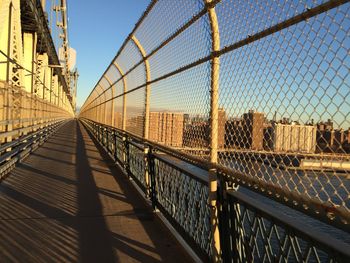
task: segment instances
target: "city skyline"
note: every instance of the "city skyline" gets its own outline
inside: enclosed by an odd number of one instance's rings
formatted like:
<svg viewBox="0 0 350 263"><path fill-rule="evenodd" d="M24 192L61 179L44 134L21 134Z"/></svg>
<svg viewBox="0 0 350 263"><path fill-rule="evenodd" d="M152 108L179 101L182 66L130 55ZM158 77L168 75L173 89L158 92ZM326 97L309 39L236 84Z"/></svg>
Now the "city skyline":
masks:
<svg viewBox="0 0 350 263"><path fill-rule="evenodd" d="M294 152L327 153L350 154L350 126L347 130L339 129L335 129L331 120L302 124L285 117L279 120L275 119L268 119L261 113L250 110L238 118L227 118L224 109L219 109L219 148L248 148L257 150L286 152L291 151L287 149L298 147ZM182 129L181 136L183 136L183 146L198 147L208 147L209 143L209 118L198 115L190 116L190 114L167 111L150 111L150 139L165 144L173 139L160 139L159 135L155 135L152 133L168 133L171 131L165 131L169 125L165 116L159 123L155 123L153 117L155 114L167 116L176 115L182 117L177 120L177 124L171 124L171 130ZM143 116L139 115L131 118L127 118L127 130L143 133ZM256 122L258 126L251 124L244 120L250 114L259 116ZM241 130L252 129L247 133L245 130L245 135L239 135L236 143L232 142L232 137L244 131ZM287 147L283 141L279 142L282 138L289 140L292 145ZM248 143L250 135L254 139ZM309 145L303 147L303 142ZM286 129L290 130L286 135ZM176 141L181 140L177 137ZM180 146L178 142L176 146ZM241 127L239 132L238 127ZM299 148L304 150L298 150Z"/></svg>

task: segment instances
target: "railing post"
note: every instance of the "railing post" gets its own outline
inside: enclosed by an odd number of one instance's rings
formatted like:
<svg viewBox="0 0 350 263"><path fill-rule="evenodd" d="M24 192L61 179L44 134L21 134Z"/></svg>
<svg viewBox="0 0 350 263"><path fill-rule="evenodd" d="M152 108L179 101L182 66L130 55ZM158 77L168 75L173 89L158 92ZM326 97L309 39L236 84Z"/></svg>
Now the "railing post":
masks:
<svg viewBox="0 0 350 263"><path fill-rule="evenodd" d="M130 178L130 174L129 153L129 142L127 136L124 135L122 139L123 141L123 161L124 169L126 170L128 177L129 178Z"/></svg>
<svg viewBox="0 0 350 263"><path fill-rule="evenodd" d="M100 138L100 128L98 124L96 124L97 135L97 139L99 142Z"/></svg>
<svg viewBox="0 0 350 263"><path fill-rule="evenodd" d="M117 135L118 137L117 133L119 132L115 131L114 134L114 139L113 137L114 141L114 157L116 162L118 161L117 148Z"/></svg>
<svg viewBox="0 0 350 263"><path fill-rule="evenodd" d="M216 164L218 160L218 107L219 75L219 58L216 54L220 49L220 42L219 29L217 17L215 10L216 0L204 0L206 5L211 28L212 44L211 73L211 83L210 92L211 96L210 111L210 159L211 163ZM221 252L220 239L218 215L217 188L217 178L216 169L211 169L209 172L209 195L210 217L212 233L212 246L213 262L221 262Z"/></svg>
<svg viewBox="0 0 350 263"><path fill-rule="evenodd" d="M144 175L146 191L146 197L151 198L150 184L149 171L149 146L145 146L144 151L144 166L145 164L144 171Z"/></svg>
<svg viewBox="0 0 350 263"><path fill-rule="evenodd" d="M155 168L155 159L153 155L154 151L154 149L150 146L148 155L149 169L150 187L151 200L152 204L153 210L156 210L156 200L157 196L155 184L156 184L155 177L156 177Z"/></svg>
<svg viewBox="0 0 350 263"><path fill-rule="evenodd" d="M107 147L107 132L108 134L107 128L106 128L103 126L102 125L103 129L102 127L103 131L103 136L102 140L104 147Z"/></svg>
<svg viewBox="0 0 350 263"><path fill-rule="evenodd" d="M234 219L230 216L235 213L229 210L233 209L230 205L227 194L227 190L233 190L237 191L239 186L236 186L231 182L226 181L222 176L219 176L218 197L218 201L220 204L219 215L219 219L220 225L219 223L220 238L221 250L222 252L221 257L223 262L237 262L238 256L236 252L240 250L236 248L240 246L240 244L233 244L233 248L230 240L230 235L226 233L231 233L230 224L235 224ZM234 228L237 229L237 227Z"/></svg>
<svg viewBox="0 0 350 263"><path fill-rule="evenodd" d="M106 142L106 147L108 153L109 151L109 141L110 131L108 127L105 128L106 132L105 140Z"/></svg>
<svg viewBox="0 0 350 263"><path fill-rule="evenodd" d="M102 144L105 148L106 147L106 143L105 145L106 139L106 130L102 125Z"/></svg>

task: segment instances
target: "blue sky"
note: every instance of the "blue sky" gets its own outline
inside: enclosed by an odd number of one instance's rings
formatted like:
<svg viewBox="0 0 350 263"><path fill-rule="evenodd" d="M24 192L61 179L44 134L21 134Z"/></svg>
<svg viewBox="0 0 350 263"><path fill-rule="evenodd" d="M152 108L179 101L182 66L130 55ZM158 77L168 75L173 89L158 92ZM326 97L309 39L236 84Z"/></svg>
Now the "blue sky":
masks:
<svg viewBox="0 0 350 263"><path fill-rule="evenodd" d="M100 77L117 52L124 40L131 31L138 20L148 5L149 0L132 0L90 1L68 0L69 32L69 39L71 47L77 51L77 61L76 65L80 76L78 82L77 105L81 106Z"/></svg>

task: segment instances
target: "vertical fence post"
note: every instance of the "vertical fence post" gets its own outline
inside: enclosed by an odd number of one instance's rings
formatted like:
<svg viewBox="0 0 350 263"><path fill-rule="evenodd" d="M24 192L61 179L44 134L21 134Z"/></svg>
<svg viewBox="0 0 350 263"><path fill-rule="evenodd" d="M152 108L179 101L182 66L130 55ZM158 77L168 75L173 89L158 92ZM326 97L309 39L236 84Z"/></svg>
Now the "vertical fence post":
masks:
<svg viewBox="0 0 350 263"><path fill-rule="evenodd" d="M145 179L145 184L146 190L145 188L146 193L146 197L151 198L150 186L149 173L149 147L147 146L145 146L144 151L144 165L145 165L144 169Z"/></svg>
<svg viewBox="0 0 350 263"><path fill-rule="evenodd" d="M150 106L150 86L149 82L151 77L150 74L150 67L149 62L147 58L147 55L143 47L135 35L132 35L131 39L135 44L139 51L144 61L145 67L146 80L145 99L145 104L144 125L144 131L143 138L147 140L149 137L149 126ZM150 180L149 176L148 169L145 169L145 177L146 189L146 193L148 197L149 195Z"/></svg>
<svg viewBox="0 0 350 263"><path fill-rule="evenodd" d="M109 141L110 131L108 127L106 127L106 142L107 152L110 152Z"/></svg>
<svg viewBox="0 0 350 263"><path fill-rule="evenodd" d="M109 125L114 126L114 100L113 98L111 101L111 116ZM114 96L114 92L113 87L112 83L113 84L107 75L102 76L106 79L110 87L109 88L111 89L111 93L112 99ZM106 123L107 124L108 124L107 120Z"/></svg>
<svg viewBox="0 0 350 263"><path fill-rule="evenodd" d="M131 39L132 39L139 51L144 61L145 67L146 80L145 99L145 108L144 127L144 139L148 139L149 135L149 121L150 101L150 86L149 82L151 77L150 76L150 67L149 62L147 58L147 55L143 47L135 35L132 35Z"/></svg>
<svg viewBox="0 0 350 263"><path fill-rule="evenodd" d="M102 139L101 137L102 141L102 145L105 146L106 146L106 142L105 144L106 140L106 129L103 125L102 127Z"/></svg>
<svg viewBox="0 0 350 263"><path fill-rule="evenodd" d="M124 134L122 139L123 141L123 165L125 170L126 170L128 177L129 179L130 177L130 167L129 148L129 144L128 139L126 134Z"/></svg>
<svg viewBox="0 0 350 263"><path fill-rule="evenodd" d="M227 192L230 188L235 190L232 183L227 182L222 176L219 176L218 198L221 205L219 212L219 229L221 234L220 236L221 252L222 250L221 257L223 262L231 262L237 259L235 257L237 253L234 249L234 252L231 245L231 238L232 233L230 228L230 224L235 224L230 220L235 220L230 217L230 212L233 208L231 207L228 199Z"/></svg>
<svg viewBox="0 0 350 263"><path fill-rule="evenodd" d="M127 97L126 99L127 93L126 95L127 90L127 86L126 77L125 78L124 73L119 65L115 62L113 64L116 68L120 74L122 78L123 84L123 103L122 120L122 130L126 131L126 109Z"/></svg>
<svg viewBox="0 0 350 263"><path fill-rule="evenodd" d="M206 5L211 28L212 44L211 73L211 85L210 92L211 96L210 109L210 160L213 164L217 163L218 155L217 149L218 147L218 107L219 75L219 58L216 54L220 49L220 42L219 29L217 17L215 10L216 0L204 0ZM212 247L213 261L217 262L221 261L221 252L219 228L218 223L217 185L217 178L216 169L211 169L209 172L209 193L210 219L212 231Z"/></svg>
<svg viewBox="0 0 350 263"><path fill-rule="evenodd" d="M156 184L155 180L156 176L155 163L155 159L153 155L154 151L154 150L150 145L149 150L148 157L149 167L150 185L150 194L153 210L156 210L156 197L157 199L156 193L156 189L155 184Z"/></svg>
<svg viewBox="0 0 350 263"><path fill-rule="evenodd" d="M100 128L98 124L96 124L97 136L98 141L100 137Z"/></svg>
<svg viewBox="0 0 350 263"><path fill-rule="evenodd" d="M117 139L118 135L116 134L118 133L115 129L114 135L114 139L113 137L114 141L114 157L116 162L118 161L118 157L117 152L118 154L117 147L117 143L118 143Z"/></svg>

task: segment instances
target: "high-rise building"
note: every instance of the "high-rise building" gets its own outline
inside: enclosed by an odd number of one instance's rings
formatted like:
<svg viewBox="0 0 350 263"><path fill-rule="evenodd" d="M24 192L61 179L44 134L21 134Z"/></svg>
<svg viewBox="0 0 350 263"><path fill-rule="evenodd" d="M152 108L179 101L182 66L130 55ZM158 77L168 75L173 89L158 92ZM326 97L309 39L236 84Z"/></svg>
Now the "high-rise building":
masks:
<svg viewBox="0 0 350 263"><path fill-rule="evenodd" d="M192 121L191 124L186 125L184 130L183 139L183 146L187 147L198 148L207 148L209 145L209 126L207 122L200 122Z"/></svg>
<svg viewBox="0 0 350 263"><path fill-rule="evenodd" d="M226 117L226 113L224 109L223 108L219 108L218 113L218 148L224 148L225 146L225 133Z"/></svg>
<svg viewBox="0 0 350 263"><path fill-rule="evenodd" d="M119 112L115 112L114 115L115 113L114 118L114 126L117 128L122 129L122 114Z"/></svg>
<svg viewBox="0 0 350 263"><path fill-rule="evenodd" d="M160 112L150 112L149 135L149 139L167 145L177 147L182 147L183 137L184 117L184 113Z"/></svg>
<svg viewBox="0 0 350 263"><path fill-rule="evenodd" d="M187 147L198 148L205 148L209 147L210 143L210 119L209 121L203 116L196 116L191 119L188 115L185 120L184 135L183 134L184 140L183 144ZM219 149L223 149L225 147L226 143L225 144L226 113L223 108L219 108L218 113L217 146Z"/></svg>
<svg viewBox="0 0 350 263"><path fill-rule="evenodd" d="M314 153L316 149L316 126L308 125L287 124L279 123L275 123L272 127L273 150L279 152L293 152Z"/></svg>
<svg viewBox="0 0 350 263"><path fill-rule="evenodd" d="M160 115L159 117L160 113L158 112L150 112L149 119L149 138L150 140L158 142L161 141L160 136L160 119L159 121Z"/></svg>
<svg viewBox="0 0 350 263"><path fill-rule="evenodd" d="M327 152L336 153L334 152L340 153L349 152L349 130L345 132L343 128L338 129L334 129L333 123L330 119L326 122L319 122L317 125L317 152Z"/></svg>
<svg viewBox="0 0 350 263"><path fill-rule="evenodd" d="M242 128L243 135L242 133L240 137L242 141L241 147L254 150L262 150L263 148L264 132L264 121L265 123L264 113L255 112L251 109L248 113L244 113L243 116L242 120L242 124L243 130Z"/></svg>

